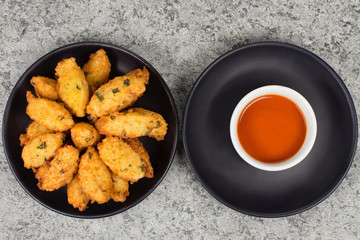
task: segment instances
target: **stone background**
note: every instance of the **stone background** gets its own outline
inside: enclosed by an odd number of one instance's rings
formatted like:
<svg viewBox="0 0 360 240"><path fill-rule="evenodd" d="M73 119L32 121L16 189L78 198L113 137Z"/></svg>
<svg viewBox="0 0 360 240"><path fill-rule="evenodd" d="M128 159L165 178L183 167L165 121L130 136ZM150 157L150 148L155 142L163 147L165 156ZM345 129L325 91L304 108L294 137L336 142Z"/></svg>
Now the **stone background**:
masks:
<svg viewBox="0 0 360 240"><path fill-rule="evenodd" d="M2 115L8 97L17 80L32 63L51 50L70 43L81 41L99 41L113 43L135 52L150 62L162 75L173 93L181 120L187 95L196 79L205 67L223 53L248 43L271 40L292 43L306 48L323 58L338 72L351 92L357 109L360 103L360 28L360 0L299 0L295 1L271 0L215 1L195 0L185 1L119 1L107 0L81 1L0 0L0 110ZM67 239L89 238L94 239L360 239L360 203L359 180L360 174L359 153L355 158L350 170L340 187L325 201L308 211L292 217L276 219L262 219L241 214L226 207L215 200L200 184L190 168L180 142L174 162L164 180L152 194L137 206L121 214L102 219L92 220L74 219L57 214L45 208L28 196L15 179L10 170L4 152L0 152L0 239L48 239L57 237Z"/></svg>

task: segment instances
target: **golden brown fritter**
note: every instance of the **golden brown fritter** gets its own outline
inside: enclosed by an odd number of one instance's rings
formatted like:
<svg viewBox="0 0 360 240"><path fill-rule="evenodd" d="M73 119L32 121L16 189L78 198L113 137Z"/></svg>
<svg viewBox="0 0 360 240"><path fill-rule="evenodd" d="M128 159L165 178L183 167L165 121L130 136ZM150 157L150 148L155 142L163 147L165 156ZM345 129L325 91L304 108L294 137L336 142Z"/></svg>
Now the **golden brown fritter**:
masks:
<svg viewBox="0 0 360 240"><path fill-rule="evenodd" d="M75 124L73 128L71 128L70 133L71 131L71 136L72 140L77 148L81 150L88 147L93 146L95 146L100 139L100 135L99 134L93 125L84 122L80 122L80 123Z"/></svg>
<svg viewBox="0 0 360 240"><path fill-rule="evenodd" d="M146 150L143 145L138 138L132 138L128 139L125 139L124 141L129 144L136 153L139 154L140 158L143 160L146 168L145 173L145 177L148 178L152 178L154 177L153 168L150 161L150 158Z"/></svg>
<svg viewBox="0 0 360 240"><path fill-rule="evenodd" d="M42 98L44 98L55 101L59 100L59 98L56 87L57 83L56 80L47 77L39 76L34 76L30 81L30 82L33 86L37 95Z"/></svg>
<svg viewBox="0 0 360 240"><path fill-rule="evenodd" d="M119 177L119 176L112 172L111 171L111 175L113 183L113 189L111 194L111 198L116 202L123 202L125 201L127 196L129 196L129 185L128 181L124 179Z"/></svg>
<svg viewBox="0 0 360 240"><path fill-rule="evenodd" d="M100 204L107 202L111 199L111 194L113 187L113 185L111 177L111 173L107 166L103 163L99 156L98 152L91 146L81 157L78 174L79 174L79 180L84 193L90 199L92 203L96 202Z"/></svg>
<svg viewBox="0 0 360 240"><path fill-rule="evenodd" d="M37 98L32 95L30 91L28 91L26 97L27 97L28 105L26 109L26 112L29 117L35 121L49 129L60 132L65 131L71 128L74 124L73 118L69 112L60 104L54 101L42 98Z"/></svg>
<svg viewBox="0 0 360 240"><path fill-rule="evenodd" d="M25 167L33 170L37 179L39 189L45 191L54 191L68 184L67 189L67 195L68 203L83 212L88 206L88 202L102 204L112 199L116 202L124 202L129 195L129 183L133 183L144 177L154 178L153 168L148 154L138 137L145 136L153 137L159 141L164 139L167 132L167 123L160 114L140 108L133 108L122 111L131 106L145 91L149 81L150 73L145 67L137 69L108 81L111 69L111 63L103 48L91 54L87 63L81 69L76 63L76 58L64 59L58 63L55 69L55 76L57 80L41 76L34 76L30 81L38 97L37 99L29 90L26 94L28 105L25 111L33 121L19 138L21 147L23 145L22 156ZM87 117L90 123L82 122L75 124L72 114L78 117ZM79 159L79 153L83 150L87 150ZM107 136L99 143L101 137L100 133ZM69 138L64 142L67 135L71 135L72 142ZM94 148L96 144L99 151ZM69 145L73 143L76 147Z"/></svg>
<svg viewBox="0 0 360 240"><path fill-rule="evenodd" d="M90 93L91 96L95 90L103 84L107 82L108 80L111 68L111 65L105 50L101 49L90 55L89 60L83 67L83 73L84 71L86 77L86 81L88 82Z"/></svg>
<svg viewBox="0 0 360 240"><path fill-rule="evenodd" d="M57 150L54 159L48 163L42 166L36 171L35 176L38 180L38 186L40 190L48 191L52 191L56 190L65 185L71 182L78 169L79 159L79 150L74 147L70 145L67 145Z"/></svg>
<svg viewBox="0 0 360 240"><path fill-rule="evenodd" d="M124 138L134 138L143 136L147 136L152 137L159 141L164 139L167 132L167 124L163 117L159 114L142 108L131 108L121 112L114 112L107 116L103 116L96 122L95 126L98 131L101 134L117 136Z"/></svg>
<svg viewBox="0 0 360 240"><path fill-rule="evenodd" d="M56 72L55 75L58 78L57 83L57 91L60 98L75 116L80 117L84 117L86 107L89 101L89 87L84 74L80 67L76 63L74 58L70 58L68 59L64 59L58 63L55 69Z"/></svg>
<svg viewBox="0 0 360 240"><path fill-rule="evenodd" d="M32 168L37 168L45 164L49 160L55 156L56 150L60 148L63 144L65 138L65 134L61 133L46 133L35 138L29 141L24 147L22 151L22 158L24 162L24 167L29 169Z"/></svg>
<svg viewBox="0 0 360 240"><path fill-rule="evenodd" d="M98 145L100 156L104 163L116 174L120 177L133 183L144 177L146 168L144 161L140 157L131 147L130 145L125 142L120 138L116 137L109 136L104 139Z"/></svg>
<svg viewBox="0 0 360 240"><path fill-rule="evenodd" d="M55 131L49 129L42 125L37 123L38 122L33 121L27 128L25 134L21 134L19 138L20 142L21 147L22 146L26 145L27 142L35 138L36 137L46 133L54 133Z"/></svg>
<svg viewBox="0 0 360 240"><path fill-rule="evenodd" d="M144 84L148 84L149 76L148 70L144 67L143 69L138 69L134 70L127 74L123 76L117 77L111 80L97 89L91 99L86 109L86 113L94 117L99 117L110 114L111 112L118 111L130 106L143 94L146 89Z"/></svg>
<svg viewBox="0 0 360 240"><path fill-rule="evenodd" d="M78 178L78 174L76 174L71 182L68 184L67 189L67 193L68 203L74 207L79 209L79 211L84 211L87 207L89 200L83 192Z"/></svg>

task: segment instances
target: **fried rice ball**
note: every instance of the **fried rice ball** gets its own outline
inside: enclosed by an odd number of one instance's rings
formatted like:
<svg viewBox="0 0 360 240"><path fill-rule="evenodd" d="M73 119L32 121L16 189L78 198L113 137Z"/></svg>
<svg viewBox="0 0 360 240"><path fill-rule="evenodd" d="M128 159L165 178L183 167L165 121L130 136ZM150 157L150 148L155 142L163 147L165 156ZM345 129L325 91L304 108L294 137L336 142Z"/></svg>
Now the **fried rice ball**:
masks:
<svg viewBox="0 0 360 240"><path fill-rule="evenodd" d="M58 63L55 69L55 76L57 76L57 91L60 98L75 116L80 117L84 117L86 107L89 101L89 87L84 74L80 67L76 64L75 58L67 58L69 59L64 59Z"/></svg>
<svg viewBox="0 0 360 240"><path fill-rule="evenodd" d="M111 175L113 183L113 189L111 194L111 198L116 202L125 202L126 199L129 195L129 185L128 181L124 179L119 177L119 176L112 172L111 171Z"/></svg>
<svg viewBox="0 0 360 240"><path fill-rule="evenodd" d="M100 134L110 135L117 136L124 138L134 138L143 136L147 136L152 137L159 141L164 139L167 132L167 124L163 117L159 114L142 108L131 108L121 112L114 112L107 116L101 117L95 124L96 129L98 130Z"/></svg>
<svg viewBox="0 0 360 240"><path fill-rule="evenodd" d="M46 133L35 138L29 141L24 147L22 151L22 158L24 162L24 167L29 169L32 168L37 168L45 164L49 160L55 156L56 150L60 148L63 144L65 138L65 134L61 133Z"/></svg>
<svg viewBox="0 0 360 240"><path fill-rule="evenodd" d="M100 156L104 163L116 174L120 177L133 183L144 177L146 168L144 161L133 149L130 145L123 141L121 138L109 136L104 139L98 145Z"/></svg>
<svg viewBox="0 0 360 240"><path fill-rule="evenodd" d="M74 147L70 145L67 145L58 149L56 152L54 159L47 163L43 165L36 171L35 176L38 180L38 186L40 190L47 191L52 191L56 190L65 185L71 182L78 169L79 159L79 150Z"/></svg>
<svg viewBox="0 0 360 240"><path fill-rule="evenodd" d="M42 98L35 98L29 90L26 95L28 103L26 110L27 115L32 119L42 125L51 130L60 132L68 130L74 125L74 122L71 114L60 104L54 101Z"/></svg>
<svg viewBox="0 0 360 240"><path fill-rule="evenodd" d="M73 128L71 128L70 133L71 131L71 136L72 140L76 147L80 150L91 146L95 146L100 139L100 135L99 134L93 125L84 122L80 122L80 123L75 124Z"/></svg>
<svg viewBox="0 0 360 240"><path fill-rule="evenodd" d="M46 133L53 133L56 131L51 130L40 124L34 121L27 127L25 134L21 134L19 138L20 142L21 147L22 146L26 145L27 142L30 141L36 137L42 135Z"/></svg>
<svg viewBox="0 0 360 240"><path fill-rule="evenodd" d="M53 79L47 77L39 76L34 76L30 81L30 82L34 88L36 93L39 97L44 98L55 101L59 100L59 98L56 87L57 83L57 81Z"/></svg>
<svg viewBox="0 0 360 240"><path fill-rule="evenodd" d="M81 157L78 174L79 174L79 181L85 195L90 199L92 203L96 202L100 204L107 202L111 199L111 193L113 188L113 184L110 171L106 165L102 161L99 156L98 152L91 146Z"/></svg>
<svg viewBox="0 0 360 240"><path fill-rule="evenodd" d="M149 76L148 70L144 67L143 69L138 69L134 70L123 76L116 77L103 85L96 90L89 103L85 112L93 117L99 117L110 114L110 113L115 111L119 111L130 106L146 91L145 84L148 84Z"/></svg>
<svg viewBox="0 0 360 240"><path fill-rule="evenodd" d="M90 95L92 95L95 90L108 81L109 76L111 68L111 64L109 60L105 50L101 49L91 54L89 58L89 61L84 65L82 69L84 73L89 86Z"/></svg>
<svg viewBox="0 0 360 240"><path fill-rule="evenodd" d="M67 195L68 203L74 207L79 209L79 211L84 211L87 207L89 200L83 192L78 178L78 174L76 174L71 182L68 184L67 189Z"/></svg>
<svg viewBox="0 0 360 240"><path fill-rule="evenodd" d="M125 139L124 141L129 144L136 153L139 154L140 158L143 160L146 168L145 173L145 177L148 178L152 178L154 177L153 168L150 161L150 158L146 150L143 145L138 138L132 138L128 139Z"/></svg>

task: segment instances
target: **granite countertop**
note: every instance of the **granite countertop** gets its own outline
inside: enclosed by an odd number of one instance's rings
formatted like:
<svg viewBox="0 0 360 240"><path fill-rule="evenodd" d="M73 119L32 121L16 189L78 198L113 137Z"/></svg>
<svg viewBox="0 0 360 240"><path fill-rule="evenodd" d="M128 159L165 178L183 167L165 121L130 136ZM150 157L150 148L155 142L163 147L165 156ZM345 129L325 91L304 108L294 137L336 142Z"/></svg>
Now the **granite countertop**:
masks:
<svg viewBox="0 0 360 240"><path fill-rule="evenodd" d="M260 41L280 41L295 44L308 49L327 61L343 79L351 94L358 110L360 102L360 5L358 0L309 1L305 0L293 1L267 0L219 1L192 0L188 1L115 1L111 0L77 1L31 1L1 0L0 5L0 107L2 115L9 95L17 80L30 65L49 51L67 44L82 41L98 41L116 44L135 52L150 62L165 79L175 99L181 120L187 96L193 84L203 69L221 54L245 44ZM189 165L180 140L175 159L166 177L153 193L142 202L126 212L107 218L91 220L66 217L49 210L32 199L20 186L11 172L4 153L0 153L0 239L48 239L52 238L77 239L83 238L102 239L360 239L360 179L359 153L355 157L350 170L339 188L327 199L317 206L303 213L286 218L270 219L251 217L232 210L215 200L200 184Z"/></svg>

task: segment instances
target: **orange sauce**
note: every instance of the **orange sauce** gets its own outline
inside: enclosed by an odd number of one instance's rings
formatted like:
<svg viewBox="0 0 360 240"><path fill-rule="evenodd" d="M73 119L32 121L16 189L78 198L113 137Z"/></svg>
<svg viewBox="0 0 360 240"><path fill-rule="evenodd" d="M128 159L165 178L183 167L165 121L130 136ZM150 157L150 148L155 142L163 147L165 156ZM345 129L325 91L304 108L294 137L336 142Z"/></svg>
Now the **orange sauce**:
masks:
<svg viewBox="0 0 360 240"><path fill-rule="evenodd" d="M267 163L273 163L285 161L295 155L303 145L306 135L306 120L300 108L292 101L285 97L277 95L264 95L253 100L246 106L240 115L237 128L238 133L238 137L243 148L250 156L259 161Z"/></svg>

